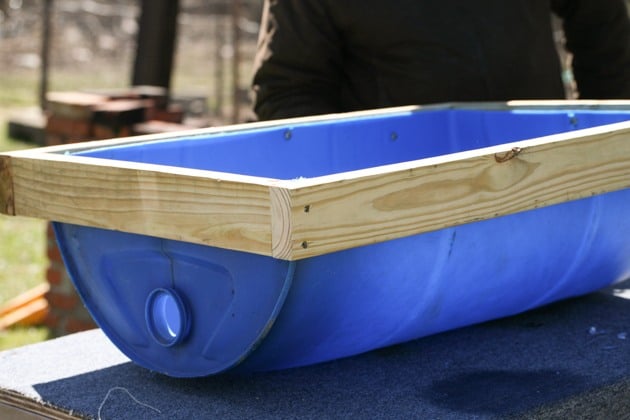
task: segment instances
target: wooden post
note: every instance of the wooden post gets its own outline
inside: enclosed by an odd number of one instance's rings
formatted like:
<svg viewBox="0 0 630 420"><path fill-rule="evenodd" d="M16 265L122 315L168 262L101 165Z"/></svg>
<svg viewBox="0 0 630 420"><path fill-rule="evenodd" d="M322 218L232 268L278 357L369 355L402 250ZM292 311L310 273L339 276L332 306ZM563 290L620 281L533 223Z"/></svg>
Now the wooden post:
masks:
<svg viewBox="0 0 630 420"><path fill-rule="evenodd" d="M49 69L50 48L52 32L52 13L54 2L53 0L44 0L42 20L42 28L41 49L40 53L41 61L39 95L40 108L46 111L46 96L48 91Z"/></svg>
<svg viewBox="0 0 630 420"><path fill-rule="evenodd" d="M136 55L133 69L132 84L136 86L143 85L159 86L170 89L171 78L176 41L177 25L177 20L179 9L179 0L141 0L141 14L139 20L139 29L137 37Z"/></svg>
<svg viewBox="0 0 630 420"><path fill-rule="evenodd" d="M232 0L232 28L233 32L232 39L233 46L232 69L232 100L233 104L232 121L234 123L238 123L240 118L240 89L239 85L240 79L240 64L241 60L240 55L240 49L241 37L239 23L241 16L241 7L240 0Z"/></svg>
<svg viewBox="0 0 630 420"><path fill-rule="evenodd" d="M214 30L215 35L215 39L214 43L215 47L215 85L214 89L215 95L215 104L214 113L217 118L222 119L223 115L224 97L224 60L223 49L225 42L223 19L222 15L217 15L213 17L215 24Z"/></svg>

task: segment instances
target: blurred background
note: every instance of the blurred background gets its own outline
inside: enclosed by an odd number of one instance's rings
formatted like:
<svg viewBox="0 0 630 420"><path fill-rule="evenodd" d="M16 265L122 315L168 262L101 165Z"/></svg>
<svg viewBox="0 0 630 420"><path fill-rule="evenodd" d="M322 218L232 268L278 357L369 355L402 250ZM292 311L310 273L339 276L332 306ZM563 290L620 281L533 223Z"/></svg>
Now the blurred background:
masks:
<svg viewBox="0 0 630 420"><path fill-rule="evenodd" d="M138 65L137 53L144 62L150 62L156 73L165 73L159 68L172 67L169 81L173 94L201 96L207 100L207 115L222 122L233 122L233 102L236 97L242 105L247 105L251 65L257 37L262 0L178 0L153 2L145 0L0 0L0 67L2 74L0 103L3 107L35 104L39 97L42 82L47 83L46 89L50 91L117 88L123 88L133 84L138 75L133 66ZM156 41L138 44L141 23L147 28L147 34ZM142 9L146 2L146 21L140 22ZM168 40L173 38L175 46L169 50Z"/></svg>
<svg viewBox="0 0 630 420"><path fill-rule="evenodd" d="M260 0L0 0L0 151L28 148L46 144L47 92L91 92L125 96L134 85L158 85L170 99L170 122L199 127L246 121L250 118L249 86L262 4ZM54 270L59 262L45 221L0 215L0 350L39 341L49 337L90 327L88 321L58 328L59 320L52 317L47 302L50 295L50 280L59 281ZM69 285L65 283L62 297L53 301L63 309L71 304Z"/></svg>

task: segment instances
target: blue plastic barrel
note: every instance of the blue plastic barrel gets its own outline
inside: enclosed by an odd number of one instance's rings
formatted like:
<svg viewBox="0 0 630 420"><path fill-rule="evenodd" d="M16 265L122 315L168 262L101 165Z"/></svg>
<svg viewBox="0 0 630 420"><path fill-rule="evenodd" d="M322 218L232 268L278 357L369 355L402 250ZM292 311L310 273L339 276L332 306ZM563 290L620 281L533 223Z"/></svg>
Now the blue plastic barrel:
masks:
<svg viewBox="0 0 630 420"><path fill-rule="evenodd" d="M229 370L256 371L295 367L348 356L436 333L521 312L561 299L588 293L630 277L630 189L580 200L295 261L286 261L243 252L120 232L56 223L55 232L71 278L90 313L109 338L132 360L149 369L179 377L204 376ZM462 151L630 119L630 111L576 110L495 110L437 109L395 112L314 122L291 123L262 129L227 132L84 151L76 154L110 159L170 165L284 179L318 176Z"/></svg>

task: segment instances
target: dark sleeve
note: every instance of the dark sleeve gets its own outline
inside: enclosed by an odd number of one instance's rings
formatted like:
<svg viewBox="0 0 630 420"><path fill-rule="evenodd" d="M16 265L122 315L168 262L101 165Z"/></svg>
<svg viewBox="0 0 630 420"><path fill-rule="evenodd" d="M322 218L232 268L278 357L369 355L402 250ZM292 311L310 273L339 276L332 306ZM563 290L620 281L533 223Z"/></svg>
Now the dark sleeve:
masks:
<svg viewBox="0 0 630 420"><path fill-rule="evenodd" d="M579 93L581 99L630 99L630 22L625 0L551 0L554 12L563 19L564 30L567 41L567 48L573 55L573 70Z"/></svg>
<svg viewBox="0 0 630 420"><path fill-rule="evenodd" d="M253 78L254 110L259 120L264 120L338 112L339 83L341 60L340 44L337 30L326 9L324 0L265 0Z"/></svg>

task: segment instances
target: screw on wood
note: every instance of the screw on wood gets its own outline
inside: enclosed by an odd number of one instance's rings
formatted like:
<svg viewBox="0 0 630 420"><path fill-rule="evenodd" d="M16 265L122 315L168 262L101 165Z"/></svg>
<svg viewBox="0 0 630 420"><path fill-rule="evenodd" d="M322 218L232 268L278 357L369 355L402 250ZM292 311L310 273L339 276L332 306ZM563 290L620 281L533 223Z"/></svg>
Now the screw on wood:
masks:
<svg viewBox="0 0 630 420"><path fill-rule="evenodd" d="M310 205L305 205L304 208L304 212L306 213L310 212Z"/></svg>
<svg viewBox="0 0 630 420"><path fill-rule="evenodd" d="M308 243L307 241L303 241L301 244L302 248L307 249L308 247Z"/></svg>
<svg viewBox="0 0 630 420"><path fill-rule="evenodd" d="M498 163L502 163L510 160L517 156L521 153L522 149L519 147L515 147L508 151L503 154L496 153L494 156L496 162Z"/></svg>

